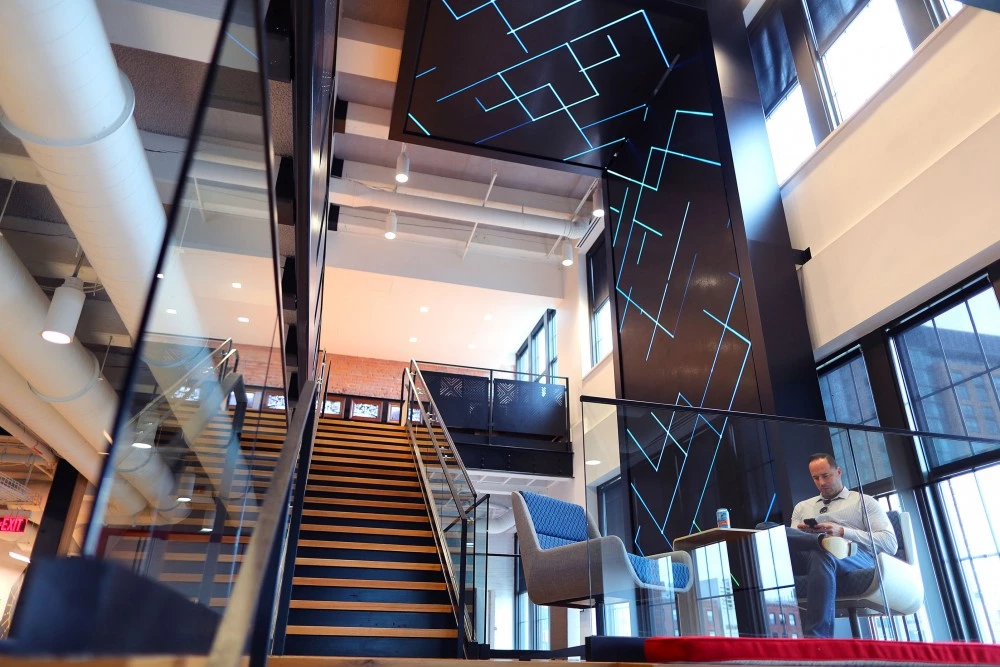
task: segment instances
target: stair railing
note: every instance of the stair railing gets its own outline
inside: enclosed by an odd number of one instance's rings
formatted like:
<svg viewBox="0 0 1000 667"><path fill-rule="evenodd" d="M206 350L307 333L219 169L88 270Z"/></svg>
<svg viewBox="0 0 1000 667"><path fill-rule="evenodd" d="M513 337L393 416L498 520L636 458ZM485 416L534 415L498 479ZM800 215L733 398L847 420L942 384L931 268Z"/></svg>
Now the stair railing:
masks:
<svg viewBox="0 0 1000 667"><path fill-rule="evenodd" d="M403 421L409 435L422 491L431 516L433 535L446 577L446 583L458 627L457 658L474 657L474 648L478 643L474 610L470 615L466 596L469 588L476 589L476 580L485 579L485 569L476 577L476 553L486 553L488 510L488 495L478 496L444 423L438 417L436 406L415 364L413 373L409 368L403 370ZM427 452L421 441L433 451Z"/></svg>

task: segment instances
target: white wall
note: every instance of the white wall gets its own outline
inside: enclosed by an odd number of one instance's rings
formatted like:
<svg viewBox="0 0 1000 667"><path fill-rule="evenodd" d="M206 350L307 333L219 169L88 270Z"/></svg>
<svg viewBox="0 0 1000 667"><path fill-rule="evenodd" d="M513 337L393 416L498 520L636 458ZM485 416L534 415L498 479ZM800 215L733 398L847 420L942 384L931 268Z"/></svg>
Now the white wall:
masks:
<svg viewBox="0 0 1000 667"><path fill-rule="evenodd" d="M832 134L781 190L793 247L812 249L813 259L799 270L815 355L817 360L901 315L1000 257L1000 68L1000 15L967 7L929 37L906 66L868 104Z"/></svg>

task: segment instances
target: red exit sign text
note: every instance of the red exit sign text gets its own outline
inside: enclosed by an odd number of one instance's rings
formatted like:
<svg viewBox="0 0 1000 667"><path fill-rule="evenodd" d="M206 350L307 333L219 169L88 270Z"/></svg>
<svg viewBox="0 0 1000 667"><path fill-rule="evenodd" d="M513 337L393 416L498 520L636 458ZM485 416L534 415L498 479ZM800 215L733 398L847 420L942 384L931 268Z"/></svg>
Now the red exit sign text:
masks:
<svg viewBox="0 0 1000 667"><path fill-rule="evenodd" d="M8 516L0 517L0 532L17 532L15 533L25 532L27 522L25 517Z"/></svg>

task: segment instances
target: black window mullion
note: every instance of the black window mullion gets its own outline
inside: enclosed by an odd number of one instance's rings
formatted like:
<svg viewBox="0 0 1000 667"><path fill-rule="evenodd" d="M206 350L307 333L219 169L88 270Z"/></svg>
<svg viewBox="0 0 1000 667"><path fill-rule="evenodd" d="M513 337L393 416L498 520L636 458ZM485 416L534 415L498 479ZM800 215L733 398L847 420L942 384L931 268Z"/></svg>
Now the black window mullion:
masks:
<svg viewBox="0 0 1000 667"><path fill-rule="evenodd" d="M927 0L896 0L897 4L908 39L914 51L934 30L940 22L936 17L934 11L929 5Z"/></svg>
<svg viewBox="0 0 1000 667"><path fill-rule="evenodd" d="M778 0L788 39L792 52L798 81L802 91L814 139L817 146L832 132L835 126L835 119L833 112L832 96L816 49L812 26L802 0Z"/></svg>

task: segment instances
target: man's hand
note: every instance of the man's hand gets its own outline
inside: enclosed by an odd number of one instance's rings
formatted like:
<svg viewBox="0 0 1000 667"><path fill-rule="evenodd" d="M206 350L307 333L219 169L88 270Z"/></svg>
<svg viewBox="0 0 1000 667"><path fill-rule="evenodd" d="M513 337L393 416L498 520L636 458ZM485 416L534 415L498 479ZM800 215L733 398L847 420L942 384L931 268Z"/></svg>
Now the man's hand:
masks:
<svg viewBox="0 0 1000 667"><path fill-rule="evenodd" d="M843 537L845 533L844 528L837 524L829 522L817 524L816 528L814 532L827 534L833 536Z"/></svg>

